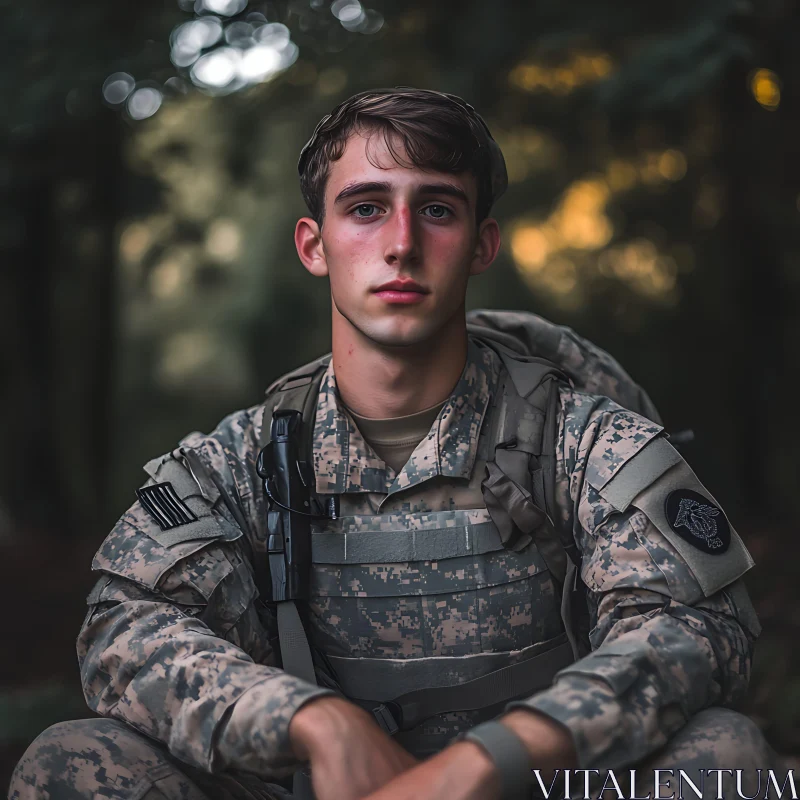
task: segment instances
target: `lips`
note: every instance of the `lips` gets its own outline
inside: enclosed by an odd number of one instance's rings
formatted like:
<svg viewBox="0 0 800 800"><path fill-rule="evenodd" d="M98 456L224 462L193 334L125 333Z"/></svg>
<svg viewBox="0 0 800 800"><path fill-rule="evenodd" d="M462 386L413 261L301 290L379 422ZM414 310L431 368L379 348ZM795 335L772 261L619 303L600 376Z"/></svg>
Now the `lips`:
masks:
<svg viewBox="0 0 800 800"><path fill-rule="evenodd" d="M395 280L384 284L374 290L377 297L386 302L392 304L403 304L405 305L417 303L423 300L428 291L412 280Z"/></svg>
<svg viewBox="0 0 800 800"><path fill-rule="evenodd" d="M412 280L394 280L382 285L375 290L376 293L389 292L409 292L423 294L429 293L424 288Z"/></svg>

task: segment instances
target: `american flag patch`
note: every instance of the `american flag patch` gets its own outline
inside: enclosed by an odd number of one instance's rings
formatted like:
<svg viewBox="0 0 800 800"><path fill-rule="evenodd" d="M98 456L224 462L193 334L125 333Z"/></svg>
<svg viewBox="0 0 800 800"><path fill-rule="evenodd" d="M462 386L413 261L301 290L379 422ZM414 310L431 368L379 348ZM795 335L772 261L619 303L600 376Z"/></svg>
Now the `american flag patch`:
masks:
<svg viewBox="0 0 800 800"><path fill-rule="evenodd" d="M178 496L170 483L166 482L137 489L136 493L142 506L155 520L164 532L171 529L197 520L196 516L183 502Z"/></svg>

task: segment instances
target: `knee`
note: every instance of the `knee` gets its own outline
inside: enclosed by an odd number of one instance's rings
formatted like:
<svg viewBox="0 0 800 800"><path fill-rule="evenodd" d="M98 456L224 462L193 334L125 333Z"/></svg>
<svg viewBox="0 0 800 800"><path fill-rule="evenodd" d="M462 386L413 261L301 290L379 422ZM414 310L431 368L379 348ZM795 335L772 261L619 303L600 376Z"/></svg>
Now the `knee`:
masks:
<svg viewBox="0 0 800 800"><path fill-rule="evenodd" d="M136 782L138 771L133 762L136 757L138 734L121 723L110 719L86 719L59 723L48 728L33 741L20 760L12 776L9 792L9 800L31 800L41 798L92 797L111 775L122 785Z"/></svg>
<svg viewBox="0 0 800 800"><path fill-rule="evenodd" d="M686 726L677 733L667 746L661 758L665 760L674 760L680 766L686 765L696 768L738 768L767 769L776 764L777 758L758 727L749 717L729 709L716 707L703 710L690 719Z"/></svg>
<svg viewBox="0 0 800 800"><path fill-rule="evenodd" d="M752 719L741 713L726 708L709 708L697 714L689 724L694 731L693 736L697 739L714 743L713 748L719 757L720 761L724 760L730 764L739 764L745 758L759 767L769 767L774 754L759 728Z"/></svg>

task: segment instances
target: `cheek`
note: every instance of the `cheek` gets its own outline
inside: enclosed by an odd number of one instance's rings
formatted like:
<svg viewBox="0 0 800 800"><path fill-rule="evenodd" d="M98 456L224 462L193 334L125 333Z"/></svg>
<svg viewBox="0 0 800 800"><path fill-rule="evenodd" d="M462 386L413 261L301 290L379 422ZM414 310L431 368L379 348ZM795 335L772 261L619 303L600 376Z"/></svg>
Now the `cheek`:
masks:
<svg viewBox="0 0 800 800"><path fill-rule="evenodd" d="M346 281L351 284L365 281L364 271L367 265L371 263L374 246L370 244L366 235L358 231L345 233L338 231L330 234L325 243L325 248L331 283L341 285Z"/></svg>
<svg viewBox="0 0 800 800"><path fill-rule="evenodd" d="M469 237L465 235L464 230L454 227L433 232L428 241L429 250L434 252L441 258L445 258L449 261L462 261L471 253L472 243Z"/></svg>
<svg viewBox="0 0 800 800"><path fill-rule="evenodd" d="M341 258L358 258L374 249L378 244L378 238L376 226L349 224L343 224L340 226L336 226L332 233L333 247Z"/></svg>

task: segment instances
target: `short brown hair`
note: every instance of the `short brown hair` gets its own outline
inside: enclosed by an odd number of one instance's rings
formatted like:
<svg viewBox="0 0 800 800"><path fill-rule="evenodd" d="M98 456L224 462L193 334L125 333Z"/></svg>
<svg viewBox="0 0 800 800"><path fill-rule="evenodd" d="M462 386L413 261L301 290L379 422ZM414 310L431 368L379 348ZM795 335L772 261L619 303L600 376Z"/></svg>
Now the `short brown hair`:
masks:
<svg viewBox="0 0 800 800"><path fill-rule="evenodd" d="M346 100L320 122L301 153L298 165L302 194L311 216L321 225L324 218L324 192L332 162L341 158L348 140L354 132L364 130L381 132L391 153L397 164L452 173L471 172L477 181L476 219L478 223L488 216L493 203L505 189L507 182L503 158L486 125L474 109L458 97L433 91L399 87L360 93ZM391 139L395 136L401 141L404 157Z"/></svg>

